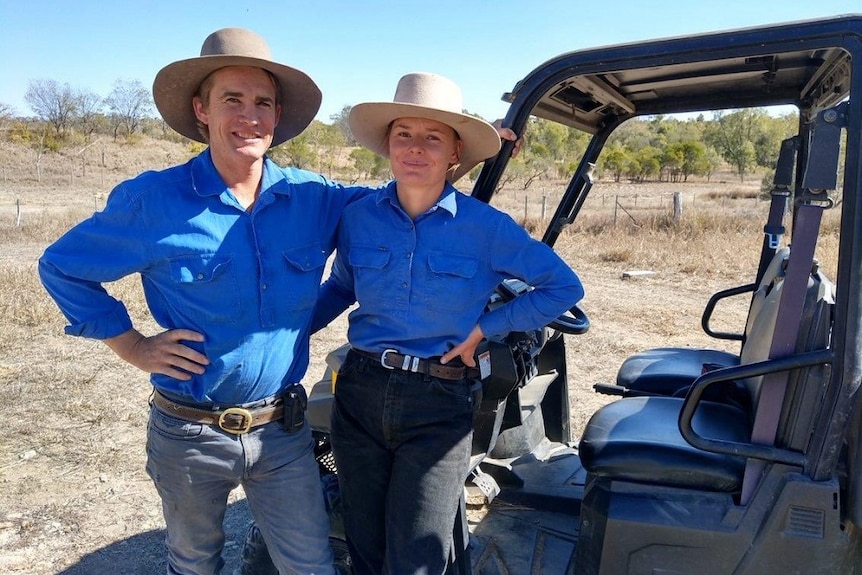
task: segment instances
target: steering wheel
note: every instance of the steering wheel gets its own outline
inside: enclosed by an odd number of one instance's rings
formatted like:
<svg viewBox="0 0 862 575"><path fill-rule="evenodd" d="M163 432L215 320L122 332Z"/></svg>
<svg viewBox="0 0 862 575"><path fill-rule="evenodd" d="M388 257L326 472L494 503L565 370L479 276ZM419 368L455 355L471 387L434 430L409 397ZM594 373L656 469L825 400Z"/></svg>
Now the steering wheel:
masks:
<svg viewBox="0 0 862 575"><path fill-rule="evenodd" d="M562 314L548 324L548 326L557 331L567 334L574 335L578 335L586 333L589 329L590 325L590 321L586 313L580 307L576 304L566 312ZM513 300L519 295L531 289L529 285L518 280L505 280L496 288L495 292L506 302Z"/></svg>

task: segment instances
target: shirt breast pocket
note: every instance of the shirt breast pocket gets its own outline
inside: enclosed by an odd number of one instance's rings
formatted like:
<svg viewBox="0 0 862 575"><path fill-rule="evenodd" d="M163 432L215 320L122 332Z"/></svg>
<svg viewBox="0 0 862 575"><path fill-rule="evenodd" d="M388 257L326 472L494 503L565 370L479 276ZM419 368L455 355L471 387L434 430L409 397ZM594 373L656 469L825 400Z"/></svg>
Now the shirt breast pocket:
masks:
<svg viewBox="0 0 862 575"><path fill-rule="evenodd" d="M170 303L183 314L217 323L229 323L238 319L241 308L241 300L237 283L233 270L232 261L229 256L213 254L195 254L171 258L170 263L171 276L176 285L176 294L170 294L169 298L176 295L177 299Z"/></svg>
<svg viewBox="0 0 862 575"><path fill-rule="evenodd" d="M286 263L288 307L293 310L301 310L313 307L316 303L323 271L326 261L325 254L319 243L282 252Z"/></svg>
<svg viewBox="0 0 862 575"><path fill-rule="evenodd" d="M479 268L479 260L475 257L437 252L430 252L427 261L428 268L427 279L426 304L433 309L437 309L449 311L464 311L473 303L474 281ZM423 289L420 285L416 289Z"/></svg>
<svg viewBox="0 0 862 575"><path fill-rule="evenodd" d="M397 278L391 277L392 271L390 266L391 252L387 250L382 250L372 246L352 246L349 251L348 260L354 275L354 288L357 301L362 305L386 308L390 306L395 286L393 282L397 282Z"/></svg>

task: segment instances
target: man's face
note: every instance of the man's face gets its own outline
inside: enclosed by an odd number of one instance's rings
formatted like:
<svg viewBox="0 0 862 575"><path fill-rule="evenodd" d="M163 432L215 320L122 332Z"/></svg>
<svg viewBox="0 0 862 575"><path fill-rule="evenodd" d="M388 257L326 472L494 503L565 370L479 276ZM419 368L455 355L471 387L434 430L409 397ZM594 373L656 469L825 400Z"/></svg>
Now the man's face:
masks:
<svg viewBox="0 0 862 575"><path fill-rule="evenodd" d="M274 129L280 117L280 107L276 103L276 89L270 77L264 70L255 67L233 66L218 69L210 77L212 84L207 102L196 96L193 100L194 111L199 121L207 125L209 132L209 142L213 155L219 157L242 157L254 161L261 159L272 143Z"/></svg>
<svg viewBox="0 0 862 575"><path fill-rule="evenodd" d="M451 165L458 162L461 146L454 129L447 125L434 120L418 118L399 118L394 121L391 127L388 139L391 169L396 179L400 182L424 185L444 185L447 171Z"/></svg>

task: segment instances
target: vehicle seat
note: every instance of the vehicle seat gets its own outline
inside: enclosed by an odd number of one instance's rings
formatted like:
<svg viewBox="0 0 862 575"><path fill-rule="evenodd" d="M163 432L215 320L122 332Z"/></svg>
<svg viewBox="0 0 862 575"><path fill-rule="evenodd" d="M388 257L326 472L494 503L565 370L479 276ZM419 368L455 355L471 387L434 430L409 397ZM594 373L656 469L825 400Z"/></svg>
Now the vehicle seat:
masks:
<svg viewBox="0 0 862 575"><path fill-rule="evenodd" d="M593 476L687 488L691 487L720 492L736 492L741 488L745 457L708 452L691 446L683 437L679 429L679 417L684 399L675 397L624 397L597 410L586 425L579 447L582 465ZM809 280L796 348L797 352L810 351L827 348L834 300L834 285L819 272ZM698 435L711 439L742 443L750 441L753 419L750 411L732 405L703 401L698 404L691 426ZM768 360L776 322L784 274L778 274L768 286L764 286L740 363L747 364ZM816 401L800 401L801 394L816 387L805 383L808 377L821 377L817 368L799 370L798 377L789 377L782 424L778 438L787 437L787 427L796 428L796 437L808 437L804 433L816 408ZM757 404L763 375L740 382L749 396L752 406ZM793 445L796 450L805 446Z"/></svg>
<svg viewBox="0 0 862 575"><path fill-rule="evenodd" d="M621 394L627 396L657 395L683 397L694 380L705 372L737 365L751 335L751 330L761 310L770 285L782 274L790 253L790 248L786 247L777 251L766 270L752 298L746 322L740 354L714 349L667 347L648 350L630 356L622 364L617 374L616 382ZM718 401L728 401L742 405L746 402L747 390L728 381L728 384L710 389L707 398ZM597 386L597 390L602 391L602 386Z"/></svg>

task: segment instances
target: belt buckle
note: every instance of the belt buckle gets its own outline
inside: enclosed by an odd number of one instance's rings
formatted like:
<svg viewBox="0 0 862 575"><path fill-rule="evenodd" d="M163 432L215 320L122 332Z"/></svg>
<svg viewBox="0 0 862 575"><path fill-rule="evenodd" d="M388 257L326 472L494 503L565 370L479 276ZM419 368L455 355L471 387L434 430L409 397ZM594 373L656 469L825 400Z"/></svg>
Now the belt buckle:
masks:
<svg viewBox="0 0 862 575"><path fill-rule="evenodd" d="M237 407L230 407L221 412L218 419L218 427L224 431L233 434L238 435L246 433L252 428L253 416L248 409ZM244 425L239 429L233 429L225 427L225 418L234 415L242 416L244 419Z"/></svg>
<svg viewBox="0 0 862 575"><path fill-rule="evenodd" d="M386 364L386 358L387 354L392 353L398 353L398 350L390 348L383 351L380 357L380 364L386 369L390 370L394 370L395 368Z"/></svg>

